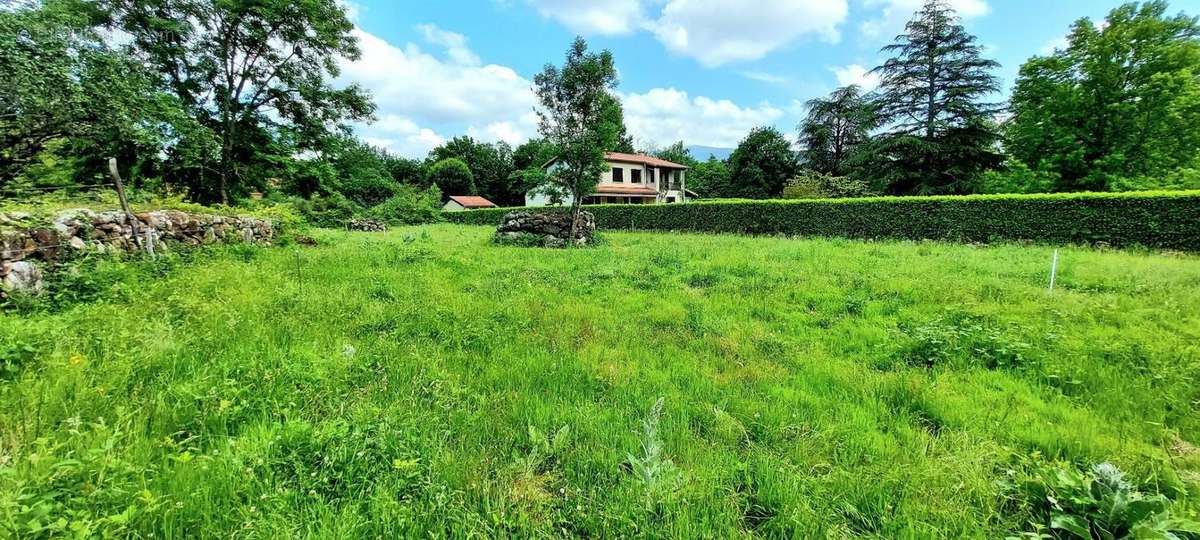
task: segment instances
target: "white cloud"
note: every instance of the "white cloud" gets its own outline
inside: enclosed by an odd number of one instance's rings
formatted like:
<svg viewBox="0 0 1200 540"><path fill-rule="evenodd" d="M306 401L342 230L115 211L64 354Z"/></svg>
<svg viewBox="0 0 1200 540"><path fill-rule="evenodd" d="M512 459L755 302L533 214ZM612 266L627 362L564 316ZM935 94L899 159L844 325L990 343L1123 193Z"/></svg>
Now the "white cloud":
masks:
<svg viewBox="0 0 1200 540"><path fill-rule="evenodd" d="M705 66L713 67L733 62L756 60L807 35L814 35L833 43L840 39L838 27L848 16L847 0L759 0L737 3L726 0L525 0L543 16L557 21L572 30L583 34L620 35L644 30L653 34L669 51L696 59Z"/></svg>
<svg viewBox="0 0 1200 540"><path fill-rule="evenodd" d="M440 58L411 43L399 47L360 29L354 30L363 54L357 62L343 62L341 82L357 82L370 91L378 108L379 121L372 125L359 127L360 133L397 152L418 157L445 139L429 126L461 125L489 140L505 140L511 143L520 142L534 133L529 117L536 101L531 82L508 67L482 63L477 55L470 50L464 36L428 24L417 27L428 43L443 49L444 55Z"/></svg>
<svg viewBox="0 0 1200 540"><path fill-rule="evenodd" d="M905 25L924 4L924 0L863 0L865 7L872 8L883 6L879 16L861 23L860 30L867 37L873 39L890 39L901 32ZM964 19L979 17L989 14L991 7L986 0L948 0L949 5Z"/></svg>
<svg viewBox="0 0 1200 540"><path fill-rule="evenodd" d="M1042 47L1039 48L1039 54L1043 56L1053 55L1058 50L1066 50L1069 46L1069 39L1064 35L1046 42Z"/></svg>
<svg viewBox="0 0 1200 540"><path fill-rule="evenodd" d="M847 17L848 9L846 0L760 0L733 5L724 0L669 0L662 10L661 16L652 26L653 33L670 51L694 58L705 66L713 67L732 62L757 60L805 35L815 35L833 43L839 40L838 25Z"/></svg>
<svg viewBox="0 0 1200 540"><path fill-rule="evenodd" d="M362 130L367 133L363 138L369 144L386 149L392 152L406 156L419 157L426 155L432 149L445 142L445 138L429 128L422 128L410 119L394 114L390 114L380 118L376 123Z"/></svg>
<svg viewBox="0 0 1200 540"><path fill-rule="evenodd" d="M638 140L660 146L664 146L683 139L689 144L696 144L723 147L734 147L752 128L773 123L785 114L783 110L764 104L757 107L742 107L728 100L715 100L704 96L690 97L688 93L674 88L656 88L641 94L621 94L626 125L630 133Z"/></svg>
<svg viewBox="0 0 1200 540"><path fill-rule="evenodd" d="M865 91L871 91L878 87L880 80L880 76L875 73L871 73L869 69L859 64L852 64L842 67L829 68L834 74L838 82L838 86L842 87L850 85L857 85Z"/></svg>
<svg viewBox="0 0 1200 540"><path fill-rule="evenodd" d="M790 83L792 80L787 77L771 73L756 71L743 71L739 73L744 77L748 79L764 83L781 85Z"/></svg>
<svg viewBox="0 0 1200 540"><path fill-rule="evenodd" d="M416 26L428 43L444 47L450 59L456 63L464 65L477 65L481 63L480 58L468 48L465 36L444 30L433 24L423 24Z"/></svg>
<svg viewBox="0 0 1200 540"><path fill-rule="evenodd" d="M553 19L574 31L586 34L615 35L626 34L639 29L644 20L642 4L642 0L527 0L542 16Z"/></svg>

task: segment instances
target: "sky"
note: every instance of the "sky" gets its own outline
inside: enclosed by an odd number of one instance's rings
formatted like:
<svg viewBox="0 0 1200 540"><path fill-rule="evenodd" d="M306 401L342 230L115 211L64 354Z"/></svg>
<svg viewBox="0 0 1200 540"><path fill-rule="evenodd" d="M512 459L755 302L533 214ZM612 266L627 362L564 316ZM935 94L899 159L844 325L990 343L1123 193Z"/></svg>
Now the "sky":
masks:
<svg viewBox="0 0 1200 540"><path fill-rule="evenodd" d="M612 51L620 78L616 92L624 105L626 125L638 148L660 148L682 139L686 144L731 148L753 128L771 124L790 136L805 113L804 103L851 82L871 89L877 80L868 72L884 59L879 49L889 43L920 6L923 0L344 0L363 53L359 61L343 61L339 84L358 83L371 92L378 107L375 123L356 125L356 132L368 142L404 156L420 158L447 139L465 134L487 142L504 141L515 146L537 135L532 78L549 62L560 66L572 38L581 34L592 49ZM1120 0L951 0L968 31L977 36L987 56L1000 62L1001 100L1008 96L1021 63L1063 45L1072 22L1086 16L1098 23ZM1172 0L1170 11L1200 15L1200 0Z"/></svg>

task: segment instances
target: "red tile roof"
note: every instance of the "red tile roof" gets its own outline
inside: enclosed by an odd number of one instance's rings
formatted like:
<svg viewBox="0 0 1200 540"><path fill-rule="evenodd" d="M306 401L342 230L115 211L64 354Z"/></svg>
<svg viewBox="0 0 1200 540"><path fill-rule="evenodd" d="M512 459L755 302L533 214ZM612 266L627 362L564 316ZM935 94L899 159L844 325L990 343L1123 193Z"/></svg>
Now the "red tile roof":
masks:
<svg viewBox="0 0 1200 540"><path fill-rule="evenodd" d="M687 166L682 165L654 157L638 154L631 154L623 153L609 152L605 154L606 160L628 163L636 163L654 167L680 169L688 169Z"/></svg>
<svg viewBox="0 0 1200 540"><path fill-rule="evenodd" d="M498 206L483 197L477 196L450 196L449 198L465 208L490 208Z"/></svg>
<svg viewBox="0 0 1200 540"><path fill-rule="evenodd" d="M624 186L608 184L603 184L596 187L595 194L600 195L648 196L652 197L656 197L658 193L655 189L639 186Z"/></svg>

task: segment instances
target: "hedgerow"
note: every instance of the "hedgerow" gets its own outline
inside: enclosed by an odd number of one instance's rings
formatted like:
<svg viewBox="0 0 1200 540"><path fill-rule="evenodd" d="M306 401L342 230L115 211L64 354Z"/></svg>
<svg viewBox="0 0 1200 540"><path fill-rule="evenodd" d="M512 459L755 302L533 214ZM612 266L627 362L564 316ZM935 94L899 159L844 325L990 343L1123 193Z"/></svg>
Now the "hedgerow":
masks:
<svg viewBox="0 0 1200 540"><path fill-rule="evenodd" d="M887 197L827 200L709 201L669 205L600 205L586 207L594 214L599 228L861 238L924 239L970 242L1019 241L1058 243L1106 244L1116 247L1135 246L1200 251L1200 191L1101 193L911 197ZM452 223L495 225L511 208L445 214ZM562 211L541 208L537 211Z"/></svg>

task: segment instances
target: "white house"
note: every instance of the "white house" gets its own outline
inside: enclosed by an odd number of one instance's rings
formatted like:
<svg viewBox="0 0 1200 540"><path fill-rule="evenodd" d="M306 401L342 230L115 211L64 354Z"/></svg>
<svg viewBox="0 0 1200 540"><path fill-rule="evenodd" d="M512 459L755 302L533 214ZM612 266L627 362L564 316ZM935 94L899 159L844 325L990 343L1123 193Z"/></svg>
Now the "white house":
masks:
<svg viewBox="0 0 1200 540"><path fill-rule="evenodd" d="M494 208L498 206L482 196L450 196L449 199L443 207L443 211L462 211L485 208Z"/></svg>
<svg viewBox="0 0 1200 540"><path fill-rule="evenodd" d="M650 156L610 152L604 155L610 169L603 173L594 193L584 199L583 204L619 203L624 204L681 203L687 201L686 174L688 167ZM551 194L543 188L538 188L526 193L526 206L548 206L554 204ZM560 166L556 159L543 166L549 172ZM562 204L570 204L569 196Z"/></svg>

